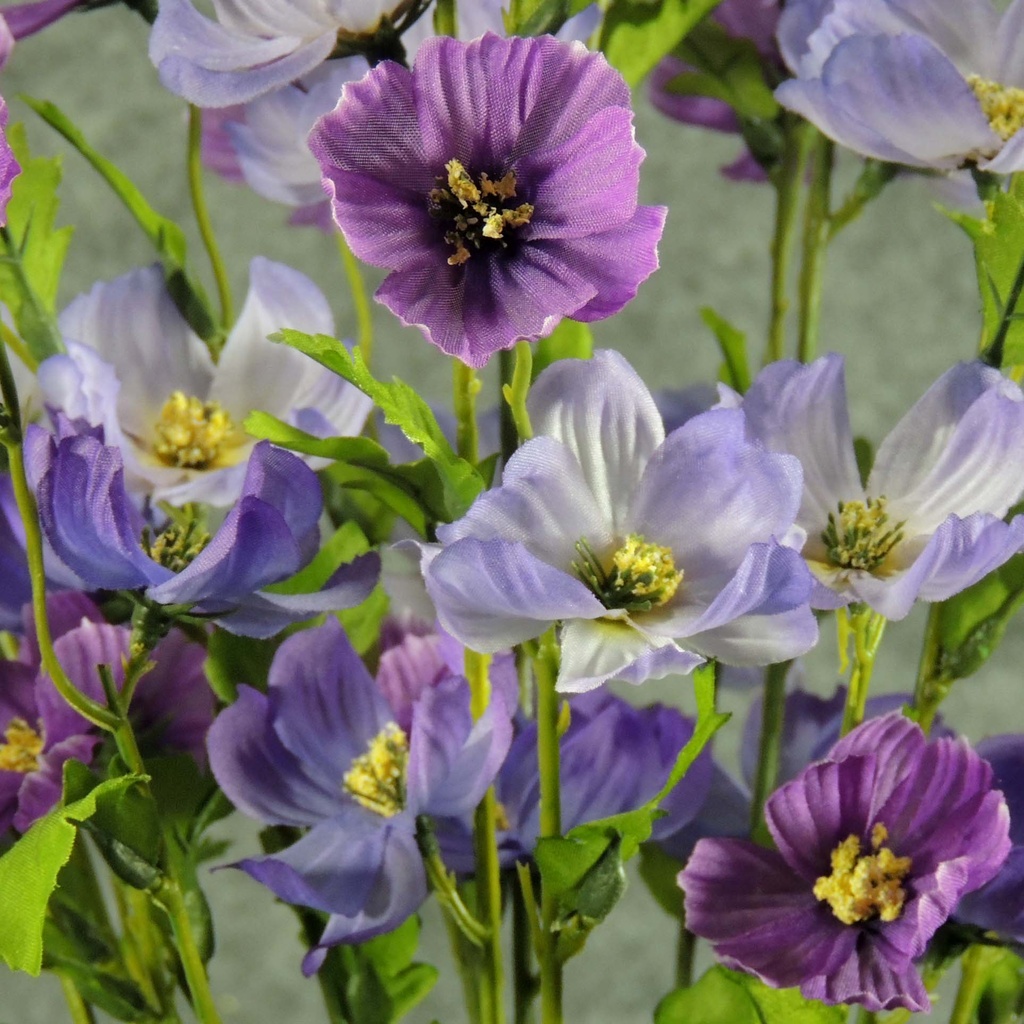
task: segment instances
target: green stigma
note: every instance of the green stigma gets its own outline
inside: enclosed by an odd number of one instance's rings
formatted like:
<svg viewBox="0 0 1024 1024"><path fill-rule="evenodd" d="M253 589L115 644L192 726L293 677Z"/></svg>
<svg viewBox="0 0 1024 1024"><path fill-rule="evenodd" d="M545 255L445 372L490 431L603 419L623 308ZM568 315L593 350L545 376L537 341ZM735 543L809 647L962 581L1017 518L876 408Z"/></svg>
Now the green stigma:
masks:
<svg viewBox="0 0 1024 1024"><path fill-rule="evenodd" d="M1024 89L1005 86L977 75L966 75L966 80L976 96L991 127L1004 141L1008 140L1024 126Z"/></svg>
<svg viewBox="0 0 1024 1024"><path fill-rule="evenodd" d="M458 266L470 259L473 250L479 250L486 245L508 246L504 231L522 227L530 222L535 208L529 203L513 204L516 193L516 175L510 170L501 179L493 180L484 172L475 181L458 159L452 159L445 166L448 175L437 177L438 186L429 193L429 207L432 217L452 224L443 238L456 250L447 260L449 265Z"/></svg>
<svg viewBox="0 0 1024 1024"><path fill-rule="evenodd" d="M370 742L367 752L355 759L343 779L343 787L360 805L383 817L393 817L404 809L406 773L409 753L408 740L405 732L394 723L388 723Z"/></svg>
<svg viewBox="0 0 1024 1024"><path fill-rule="evenodd" d="M820 536L826 548L828 561L837 568L860 570L877 573L894 547L903 537L903 522L891 525L886 510L887 499L883 496L876 499L857 500L838 503L838 515L830 512L827 527Z"/></svg>
<svg viewBox="0 0 1024 1024"><path fill-rule="evenodd" d="M581 560L572 563L574 571L608 609L623 609L630 612L647 611L666 603L674 596L683 578L683 571L676 569L670 548L647 542L642 535L629 534L622 546L613 553L606 568L585 538L575 544Z"/></svg>

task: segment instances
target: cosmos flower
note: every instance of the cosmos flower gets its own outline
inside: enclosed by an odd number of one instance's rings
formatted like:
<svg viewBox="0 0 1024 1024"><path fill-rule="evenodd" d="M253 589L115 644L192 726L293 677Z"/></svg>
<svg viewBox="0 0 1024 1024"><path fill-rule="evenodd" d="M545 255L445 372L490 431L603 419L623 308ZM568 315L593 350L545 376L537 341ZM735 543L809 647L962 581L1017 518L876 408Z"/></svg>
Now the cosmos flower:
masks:
<svg viewBox="0 0 1024 1024"><path fill-rule="evenodd" d="M237 701L217 716L208 743L212 771L227 795L243 812L265 823L310 828L298 842L272 855L244 860L236 864L287 902L316 908L331 915L319 942L307 956L302 967L307 975L318 970L328 946L362 941L395 928L419 907L427 895L426 875L414 835L418 815L462 816L478 804L505 756L511 736L510 713L498 698L475 723L470 715L469 692L465 679L452 675L424 689L412 705L408 728L404 728L336 622L330 620L323 626L295 634L282 644L271 667L267 694L242 686Z"/></svg>
<svg viewBox="0 0 1024 1024"><path fill-rule="evenodd" d="M472 366L481 367L496 351L549 334L563 316L591 322L612 315L633 298L640 283L658 266L656 248L664 223L665 208L637 206L639 166L644 154L634 140L628 87L601 55L551 37L502 39L491 33L470 43L437 37L422 44L411 71L390 61L378 65L362 81L346 86L337 108L316 122L309 145L319 161L336 220L355 255L390 272L375 296L405 323L419 327L430 342Z"/></svg>
<svg viewBox="0 0 1024 1024"><path fill-rule="evenodd" d="M945 372L900 421L878 449L866 484L861 485L847 410L842 356L828 355L807 366L783 360L764 369L741 401L752 436L773 450L796 454L804 468L804 492L797 523L807 532L803 553L818 582L812 603L825 609L861 601L890 620L906 617L915 600L937 601L959 592L1002 564L1024 544L1024 516L1005 524L1003 518L1024 487L1024 399L1018 386L979 362L962 363Z"/></svg>
<svg viewBox="0 0 1024 1024"><path fill-rule="evenodd" d="M874 1012L898 1007L927 1012L930 1000L913 961L923 954L934 931L951 915L961 897L994 878L1010 850L1009 817L1003 795L993 787L993 769L964 742L946 738L928 742L915 724L895 712L859 726L818 762L778 789L766 802L765 817L777 850L736 839L702 839L678 879L685 893L686 926L711 941L719 957L777 987L799 986L804 996L831 1004L855 1002Z"/></svg>
<svg viewBox="0 0 1024 1024"><path fill-rule="evenodd" d="M916 167L953 169L970 162L985 170L1003 174L1024 169L1024 68L1021 49L1024 36L1024 3L1016 0L1003 13L989 0L791 0L785 7L777 33L784 58L796 77L781 85L775 94L781 103L806 117L828 136L862 155Z"/></svg>
<svg viewBox="0 0 1024 1024"><path fill-rule="evenodd" d="M42 362L38 372L39 384L46 407L103 429L105 442L121 449L130 491L178 506L197 501L223 507L237 500L254 440L241 427L251 410L263 410L318 436L359 434L370 409L371 401L354 387L293 349L267 341L268 335L286 326L312 333L334 334L334 321L324 296L308 277L281 264L257 257L250 265L250 292L215 366L204 344L193 334L168 295L160 266L137 269L76 298L61 314L59 323L68 351Z"/></svg>
<svg viewBox="0 0 1024 1024"><path fill-rule="evenodd" d="M786 545L799 502L801 479L798 463L747 440L742 412L716 409L693 418L666 438L654 399L630 365L616 353L603 350L591 360L562 360L547 368L531 388L528 407L536 436L518 449L505 468L501 485L482 494L463 518L437 530L441 545L424 547L424 575L441 624L454 636L474 650L497 651L537 636L555 623L561 623L560 690L584 691L615 677L633 683L691 669L707 656L732 664L763 664L792 657L814 645L818 631L807 602L812 584L797 552Z"/></svg>
<svg viewBox="0 0 1024 1024"><path fill-rule="evenodd" d="M313 472L292 454L261 441L250 456L240 498L211 538L195 520L148 526L127 496L120 452L90 435L71 435L56 439L40 428L31 426L27 437L28 464L35 483L42 528L56 555L83 583L83 589L143 590L147 599L158 604L187 607L191 613L209 617L232 633L267 638L287 625L326 611L352 607L366 598L377 580L379 556L368 554L340 567L319 592L303 594L274 594L262 589L296 574L317 553L320 537L318 523L322 510L321 488Z"/></svg>

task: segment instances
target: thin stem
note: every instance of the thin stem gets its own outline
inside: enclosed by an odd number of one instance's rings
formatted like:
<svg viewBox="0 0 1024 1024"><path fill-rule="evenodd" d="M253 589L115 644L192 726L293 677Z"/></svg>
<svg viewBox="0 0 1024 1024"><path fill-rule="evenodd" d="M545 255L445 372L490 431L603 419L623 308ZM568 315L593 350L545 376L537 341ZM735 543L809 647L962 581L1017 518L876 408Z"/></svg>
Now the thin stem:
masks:
<svg viewBox="0 0 1024 1024"><path fill-rule="evenodd" d="M854 655L841 731L844 736L863 721L869 687L875 660L887 620L882 616L863 605L855 605L848 609L839 609L836 617L845 617L847 621L848 635L853 637Z"/></svg>
<svg viewBox="0 0 1024 1024"><path fill-rule="evenodd" d="M479 458L479 439L476 415L476 404L481 385L474 369L455 359L453 363L453 405L456 418L456 438L458 455L475 465Z"/></svg>
<svg viewBox="0 0 1024 1024"><path fill-rule="evenodd" d="M695 934L688 929L685 920L681 920L678 934L676 948L675 983L677 988L686 988L692 985L695 954L697 940Z"/></svg>
<svg viewBox="0 0 1024 1024"><path fill-rule="evenodd" d="M515 364L510 381L502 385L502 394L504 399L503 414L506 408L511 415L519 445L533 437L532 427L527 407L527 399L532 380L532 365L533 355L529 342L519 341L515 351Z"/></svg>
<svg viewBox="0 0 1024 1024"><path fill-rule="evenodd" d="M67 1004L72 1024L95 1024L95 1018L90 1007L86 1003L77 989L72 979L63 972L56 971Z"/></svg>
<svg viewBox="0 0 1024 1024"><path fill-rule="evenodd" d="M925 631L913 698L913 705L916 719L925 734L929 733L940 704L949 691L948 682L943 678L939 666L939 660L941 652L941 640L940 605L934 602L930 607Z"/></svg>
<svg viewBox="0 0 1024 1024"><path fill-rule="evenodd" d="M538 989L538 980L533 968L533 945L532 940L533 930L525 897L520 887L513 883L511 890L513 945L513 964L515 1011L514 1016L515 1024L532 1024L534 1019L533 1005Z"/></svg>
<svg viewBox="0 0 1024 1024"><path fill-rule="evenodd" d="M541 639L535 666L537 681L537 703L536 710L539 778L540 786L540 838L561 835L560 760L558 727L559 721L559 704L555 686L558 672L559 652L553 626ZM558 958L554 932L557 916L557 901L546 885L541 892L541 929L543 944L538 950L540 969L541 1024L562 1024L562 966Z"/></svg>
<svg viewBox="0 0 1024 1024"><path fill-rule="evenodd" d="M972 946L964 955L961 962L962 974L955 1001L948 1024L971 1024L975 1019L975 1014L993 965L993 950L982 946Z"/></svg>
<svg viewBox="0 0 1024 1024"><path fill-rule="evenodd" d="M785 355L786 316L789 309L788 284L797 231L798 200L811 144L814 137L809 125L801 120L787 119L786 132L781 164L774 180L776 195L775 226L771 247L772 271L771 294L771 313L765 363L782 359Z"/></svg>
<svg viewBox="0 0 1024 1024"><path fill-rule="evenodd" d="M189 112L187 169L190 194L198 229L209 259L216 283L221 313L221 324L224 331L229 330L234 321L233 304L227 272L217 243L204 192L201 155L202 129L202 109L190 103Z"/></svg>
<svg viewBox="0 0 1024 1024"><path fill-rule="evenodd" d="M806 204L802 250L802 263L798 289L799 301L799 339L798 358L805 363L814 359L817 348L820 323L821 297L829 230L834 143L820 134L815 140L813 152L813 171Z"/></svg>
<svg viewBox="0 0 1024 1024"><path fill-rule="evenodd" d="M162 1020L179 1020L173 1008L173 995L168 989L166 976L159 961L162 944L161 932L153 916L153 904L149 894L124 883L114 877L114 891L123 927L122 951L127 969L152 1005L161 1007Z"/></svg>
<svg viewBox="0 0 1024 1024"><path fill-rule="evenodd" d="M456 0L437 0L434 16L434 27L437 35L457 36L457 19Z"/></svg>
<svg viewBox="0 0 1024 1024"><path fill-rule="evenodd" d="M373 348L373 323L370 302L359 262L352 252L340 230L335 233L339 252L355 310L358 329L357 344L367 369L371 367Z"/></svg>
<svg viewBox="0 0 1024 1024"><path fill-rule="evenodd" d="M518 446L519 440L516 425L508 395L510 393L515 371L515 358L512 349L504 349L499 352L499 394L500 440L502 461L506 464Z"/></svg>
<svg viewBox="0 0 1024 1024"><path fill-rule="evenodd" d="M791 661L768 665L765 673L760 742L751 811L751 833L757 837L764 829L763 810L765 801L775 788L778 774L786 695L785 688L786 678Z"/></svg>
<svg viewBox="0 0 1024 1024"><path fill-rule="evenodd" d="M488 937L488 929L475 918L463 901L456 887L454 876L448 871L443 862L431 822L426 816L421 815L416 818L416 839L424 864L428 880L442 907L469 941L477 947L483 947Z"/></svg>
<svg viewBox="0 0 1024 1024"><path fill-rule="evenodd" d="M1005 343L1010 327L1014 320L1017 307L1024 289L1024 255L1022 255L1010 292L1005 304L997 331L991 343L981 354L979 358L984 362L993 367L1000 368L1003 362Z"/></svg>

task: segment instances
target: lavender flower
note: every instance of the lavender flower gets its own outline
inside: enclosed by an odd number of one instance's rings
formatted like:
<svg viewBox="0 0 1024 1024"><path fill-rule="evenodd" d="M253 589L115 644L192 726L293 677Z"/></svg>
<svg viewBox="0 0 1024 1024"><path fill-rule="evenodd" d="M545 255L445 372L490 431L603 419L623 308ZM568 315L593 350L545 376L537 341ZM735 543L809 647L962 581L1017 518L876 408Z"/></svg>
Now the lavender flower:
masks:
<svg viewBox="0 0 1024 1024"><path fill-rule="evenodd" d="M589 361L563 360L546 369L530 390L529 409L536 437L521 447L506 466L501 485L481 495L464 518L438 529L441 546L424 548L425 580L443 626L468 647L485 652L506 649L561 623L560 690L584 691L614 677L633 683L691 669L709 655L735 664L763 664L792 657L814 645L818 631L807 603L811 582L796 551L785 545L799 503L800 471L795 459L770 453L746 438L742 412L717 409L695 417L665 439L661 417L645 385L621 355L605 350Z"/></svg>
<svg viewBox="0 0 1024 1024"><path fill-rule="evenodd" d="M338 109L320 119L310 135L310 147L320 163L336 220L357 257L391 271L375 296L406 324L418 326L430 342L472 366L481 367L495 351L548 334L563 316L589 321L609 316L624 306L657 265L656 247L664 222L665 208L637 206L638 168L644 154L634 141L628 87L602 56L550 37L505 39L489 34L469 44L446 38L430 39L421 46L412 72L394 63L379 64L363 81L346 86Z"/></svg>
<svg viewBox="0 0 1024 1024"><path fill-rule="evenodd" d="M31 580L29 575L25 545L24 529L14 497L12 485L9 476L0 476L0 579L4 580L0 591L0 630L13 630L19 628L22 606L31 599Z"/></svg>
<svg viewBox="0 0 1024 1024"><path fill-rule="evenodd" d="M8 121L8 109L5 101L0 96L0 226L5 225L7 220L6 213L7 206L11 198L14 179L20 174L21 168L6 138L6 129Z"/></svg>
<svg viewBox="0 0 1024 1024"><path fill-rule="evenodd" d="M57 556L83 581L83 588L141 590L152 603L189 608L191 612L212 618L230 632L257 637L271 636L286 625L329 610L351 607L365 599L376 582L380 560L376 554L363 556L340 568L318 593L285 595L261 589L292 576L317 552L322 498L316 476L296 457L263 441L255 446L249 460L240 499L211 538L194 522L172 522L159 531L147 527L126 494L120 452L89 435L73 435L55 439L37 427L31 427L27 438L30 466L35 480L42 527Z"/></svg>
<svg viewBox="0 0 1024 1024"><path fill-rule="evenodd" d="M803 554L819 583L811 603L824 609L861 601L891 620L905 617L916 600L940 601L967 587L1003 563L1024 544L1024 516L1005 524L1002 519L1024 487L1024 399L1018 386L979 362L958 364L945 373L911 409L880 446L865 486L860 483L846 403L843 358L832 354L806 366L790 361L775 362L760 374L742 401L751 434L774 451L786 451L798 456L804 468L804 494L797 522L806 532Z"/></svg>
<svg viewBox="0 0 1024 1024"><path fill-rule="evenodd" d="M370 400L354 387L289 347L270 343L266 336L285 326L313 333L333 333L333 318L325 298L309 278L281 264L256 257L250 265L251 288L215 367L204 344L192 333L168 295L159 266L136 270L76 298L59 317L68 352L46 360L39 368L39 384L47 407L103 429L106 443L120 447L131 491L176 505L199 501L223 507L238 499L254 440L242 430L244 418L258 408L319 436L359 434L371 406Z"/></svg>
<svg viewBox="0 0 1024 1024"><path fill-rule="evenodd" d="M1024 77L1020 47L1024 6L1016 1L1001 15L991 0L792 0L783 10L778 36L783 55L796 77L782 85L775 94L781 103L808 118L830 137L863 155L916 167L954 169L968 162L998 174L1024 169Z"/></svg>
<svg viewBox="0 0 1024 1024"><path fill-rule="evenodd" d="M191 0L162 0L151 34L149 54L165 87L200 107L219 107L242 103L303 77L326 60L338 44L339 37L373 33L386 21L396 21L415 5L410 0L279 0L274 6L255 0L215 5L217 20L212 22L194 7Z"/></svg>
<svg viewBox="0 0 1024 1024"><path fill-rule="evenodd" d="M830 1004L857 1002L873 1011L903 1007L916 1011L929 1010L928 995L913 963L963 895L980 887L997 873L1010 848L1008 811L1001 793L993 787L992 768L964 742L944 738L929 743L916 725L894 712L858 727L834 747L826 760L813 765L775 792L765 804L766 821L778 848L771 850L737 839L702 839L678 880L684 889L687 927L712 942L718 955L776 987L799 986L804 995Z"/></svg>
<svg viewBox="0 0 1024 1024"><path fill-rule="evenodd" d="M267 694L241 686L238 701L219 715L209 734L209 758L215 777L232 801L245 813L266 823L310 828L297 843L274 855L240 861L236 864L287 902L313 907L331 914L323 934L303 963L307 975L319 969L326 948L342 942L359 942L394 928L417 909L428 894L425 873L415 839L415 819L419 814L460 816L475 807L498 770L512 736L508 711L497 699L475 724L470 715L468 687L464 679L450 676L425 690L412 706L409 730L399 727L392 710L336 622L298 633L283 643L272 664Z"/></svg>

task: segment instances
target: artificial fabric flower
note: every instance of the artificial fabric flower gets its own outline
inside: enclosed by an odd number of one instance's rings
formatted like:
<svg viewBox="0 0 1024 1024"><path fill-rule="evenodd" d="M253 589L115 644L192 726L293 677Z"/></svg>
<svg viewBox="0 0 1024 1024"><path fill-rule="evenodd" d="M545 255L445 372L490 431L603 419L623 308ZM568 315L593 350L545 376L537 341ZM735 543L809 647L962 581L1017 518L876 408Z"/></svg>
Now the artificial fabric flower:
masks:
<svg viewBox="0 0 1024 1024"><path fill-rule="evenodd" d="M367 597L379 574L379 556L369 553L338 569L319 592L299 594L273 593L262 589L292 576L310 561L318 549L322 495L315 474L292 454L260 441L249 458L241 496L211 538L196 521L146 524L126 493L121 453L90 434L72 434L56 439L38 427L30 427L26 440L29 467L34 480L42 529L59 559L82 580L83 589L142 590L148 600L157 604L188 607L191 613L211 618L231 633L266 638L291 623L325 612L355 606Z"/></svg>
<svg viewBox="0 0 1024 1024"><path fill-rule="evenodd" d="M8 109L5 101L0 96L0 227L5 226L7 221L6 210L11 198L14 179L20 174L21 168L6 138L6 129L8 121Z"/></svg>
<svg viewBox="0 0 1024 1024"><path fill-rule="evenodd" d="M4 67L12 52L16 41L36 33L52 24L74 9L86 5L89 0L30 0L30 2L6 5L0 11L0 68Z"/></svg>
<svg viewBox="0 0 1024 1024"><path fill-rule="evenodd" d="M710 656L731 664L764 664L793 657L814 645L818 630L807 602L812 582L788 541L799 503L801 476L797 460L772 453L748 439L740 410L714 410L693 418L666 438L660 415L649 391L631 366L616 352L601 351L591 360L562 360L545 369L531 389L527 405L536 437L522 445L505 466L501 485L482 494L462 519L437 529L440 546L424 547L424 575L441 624L467 647L484 652L508 649L561 623L561 666L557 686L564 691L584 691L615 677L633 683L691 669Z"/></svg>
<svg viewBox="0 0 1024 1024"><path fill-rule="evenodd" d="M842 356L828 354L809 365L784 360L765 367L741 401L751 435L772 450L796 454L804 468L804 492L797 523L807 532L803 553L818 582L812 601L815 607L834 608L861 601L888 619L903 619L917 600L940 601L966 588L1006 561L1024 542L1024 517L1016 517L1008 524L1002 520L1024 487L1024 399L1018 386L978 361L958 364L943 374L908 412L879 447L865 485L860 481L847 409Z"/></svg>
<svg viewBox="0 0 1024 1024"><path fill-rule="evenodd" d="M994 787L992 769L966 742L945 738L928 742L918 726L896 712L860 725L832 749L829 755L774 792L765 804L765 818L777 850L736 839L702 839L678 879L684 891L687 927L712 943L719 957L777 987L799 986L804 996L831 1004L858 1003L875 1012L901 1007L920 1012L930 1009L928 994L914 965L938 927L952 914L960 898L994 878L1010 850L1009 817L1003 795Z"/></svg>
<svg viewBox="0 0 1024 1024"><path fill-rule="evenodd" d="M336 220L353 252L366 262L391 271L375 294L404 324L418 326L431 343L476 368L497 351L550 333L563 316L591 322L614 314L633 298L641 282L655 270L665 208L637 206L639 165L645 153L634 141L629 88L602 55L552 37L502 39L490 33L468 44L447 37L429 39L421 46L411 71L390 61L378 65L360 82L347 85L337 108L316 122L309 145L319 161Z"/></svg>
<svg viewBox="0 0 1024 1024"><path fill-rule="evenodd" d="M244 860L236 864L287 902L313 907L331 915L318 943L307 956L302 967L307 975L319 969L328 946L362 941L398 926L427 898L426 875L414 835L418 815L460 816L471 812L490 785L506 753L511 736L510 712L498 698L475 723L472 718L466 680L452 675L427 687L413 703L407 730L398 725L395 714L336 622L330 620L323 626L298 633L282 643L271 666L267 694L242 686L237 701L219 715L210 731L208 746L212 770L223 790L243 812L266 823L310 828L298 842L272 855Z"/></svg>
<svg viewBox="0 0 1024 1024"><path fill-rule="evenodd" d="M398 21L419 6L414 0L277 0L272 6L260 0L238 0L213 3L216 21L206 17L188 0L162 0L150 37L149 54L165 87L200 107L222 107L246 102L303 77L324 62L336 48L340 38L373 34L385 23Z"/></svg>
<svg viewBox="0 0 1024 1024"><path fill-rule="evenodd" d="M224 507L237 499L255 440L244 433L243 422L252 410L263 410L318 436L358 435L372 402L354 387L294 349L267 341L269 335L286 326L310 333L334 333L334 320L323 294L305 275L272 261L256 257L250 264L250 291L215 365L205 345L194 335L168 295L160 266L137 269L76 298L61 314L59 324L68 352L43 361L37 374L46 407L94 426L102 426L106 443L121 448L130 491L178 506L194 501Z"/></svg>
<svg viewBox="0 0 1024 1024"><path fill-rule="evenodd" d="M1024 169L1024 49L1024 2L1016 0L1003 12L990 0L792 0L785 5L777 34L784 58L796 77L781 85L775 94L783 105L803 115L828 136L862 155L916 167L953 169L968 163L1001 175Z"/></svg>
<svg viewBox="0 0 1024 1024"><path fill-rule="evenodd" d="M31 579L29 574L25 546L24 529L16 503L10 478L5 475L0 477L0 579L4 580L0 591L0 630L15 630L20 626L22 606L31 600Z"/></svg>

